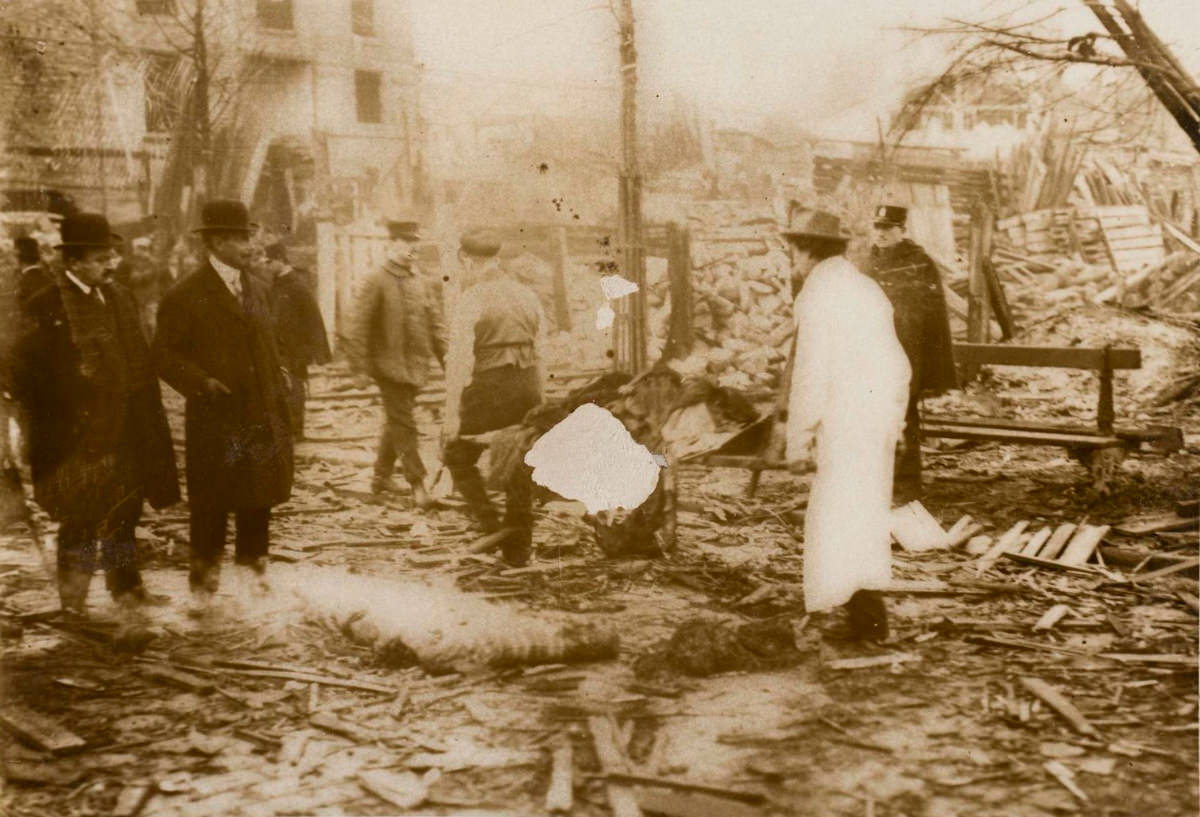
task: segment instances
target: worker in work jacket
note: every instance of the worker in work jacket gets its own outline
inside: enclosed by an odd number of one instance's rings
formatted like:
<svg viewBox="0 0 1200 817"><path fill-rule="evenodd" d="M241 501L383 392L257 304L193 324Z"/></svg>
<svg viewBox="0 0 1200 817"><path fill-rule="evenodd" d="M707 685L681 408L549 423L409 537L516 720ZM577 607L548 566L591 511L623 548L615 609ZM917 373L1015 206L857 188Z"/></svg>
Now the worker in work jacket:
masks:
<svg viewBox="0 0 1200 817"><path fill-rule="evenodd" d="M896 332L907 356L912 370L902 446L896 466L895 493L897 501L908 501L920 495L922 474L919 400L923 393L939 393L958 387L947 308L941 280L936 265L919 245L905 237L907 208L885 205L875 209L875 240L871 249L869 274L881 287L893 306Z"/></svg>
<svg viewBox="0 0 1200 817"><path fill-rule="evenodd" d="M379 495L397 491L392 479L397 456L412 491L414 505L427 509L432 504L425 486L426 469L420 457L414 409L417 393L428 382L432 361L445 365L446 343L440 288L415 266L419 227L415 220L393 220L386 223L389 237L387 262L365 280L356 304L354 321L346 345L352 368L359 374L359 387L365 387L367 375L374 380L380 390L386 416L374 469L372 492Z"/></svg>
<svg viewBox="0 0 1200 817"><path fill-rule="evenodd" d="M528 412L542 403L542 376L538 341L546 321L537 294L512 278L496 261L501 241L492 233L478 230L462 236L459 257L464 269L464 291L455 307L447 363L447 401L443 432L445 464L476 522L489 534L503 529L509 534L500 542L505 560L514 565L528 561L532 535L532 479L529 467L518 463L509 476L504 520L502 527L476 463L485 446L471 437L520 423Z"/></svg>

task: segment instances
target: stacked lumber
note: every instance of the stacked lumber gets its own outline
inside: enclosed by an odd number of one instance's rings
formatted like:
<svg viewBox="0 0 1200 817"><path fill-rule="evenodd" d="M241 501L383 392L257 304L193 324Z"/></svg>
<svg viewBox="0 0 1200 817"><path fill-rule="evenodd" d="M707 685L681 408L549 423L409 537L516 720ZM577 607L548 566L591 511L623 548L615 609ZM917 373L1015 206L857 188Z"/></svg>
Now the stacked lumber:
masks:
<svg viewBox="0 0 1200 817"><path fill-rule="evenodd" d="M1148 211L1143 205L1045 209L1019 213L998 222L997 229L1006 237L1008 245L1016 251L1035 256L1079 256L1084 262L1094 265L1106 264L1118 272L1132 272L1161 262L1166 254L1162 227L1152 222Z"/></svg>

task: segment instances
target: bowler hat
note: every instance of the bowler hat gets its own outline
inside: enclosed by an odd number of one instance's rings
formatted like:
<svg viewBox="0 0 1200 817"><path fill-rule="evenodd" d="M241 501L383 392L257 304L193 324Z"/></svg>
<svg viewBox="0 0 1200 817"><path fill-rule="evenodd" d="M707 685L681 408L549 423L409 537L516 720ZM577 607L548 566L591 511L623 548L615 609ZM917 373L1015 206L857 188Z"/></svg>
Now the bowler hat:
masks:
<svg viewBox="0 0 1200 817"><path fill-rule="evenodd" d="M788 213L788 223L781 232L784 237L791 240L815 239L831 241L849 241L849 235L843 230L839 217L826 211L808 208L793 202Z"/></svg>
<svg viewBox="0 0 1200 817"><path fill-rule="evenodd" d="M502 242L497 234L489 230L479 229L469 231L463 234L460 240L460 245L463 252L472 256L487 258L497 255L500 250Z"/></svg>
<svg viewBox="0 0 1200 817"><path fill-rule="evenodd" d="M64 216L60 226L61 243L55 248L76 247L110 248L122 240L121 236L112 232L108 220L103 214L80 212Z"/></svg>
<svg viewBox="0 0 1200 817"><path fill-rule="evenodd" d="M874 216L874 225L877 227L903 227L906 225L908 209L904 207L893 205L880 205L875 209Z"/></svg>
<svg viewBox="0 0 1200 817"><path fill-rule="evenodd" d="M404 218L406 219L389 219L384 223L390 239L401 239L409 241L416 241L420 239L419 230L419 223L415 220Z"/></svg>
<svg viewBox="0 0 1200 817"><path fill-rule="evenodd" d="M192 230L197 233L210 232L223 232L248 233L257 228L258 224L250 222L246 206L238 200L226 199L215 199L207 202L203 205L201 212L201 225Z"/></svg>

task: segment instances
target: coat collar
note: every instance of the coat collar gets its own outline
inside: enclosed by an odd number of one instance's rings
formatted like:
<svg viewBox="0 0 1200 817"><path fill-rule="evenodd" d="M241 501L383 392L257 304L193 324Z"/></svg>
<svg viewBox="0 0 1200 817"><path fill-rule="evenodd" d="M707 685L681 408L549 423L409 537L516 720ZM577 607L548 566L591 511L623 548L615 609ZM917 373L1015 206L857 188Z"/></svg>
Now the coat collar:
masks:
<svg viewBox="0 0 1200 817"><path fill-rule="evenodd" d="M213 302L222 307L241 320L246 321L248 317L242 305L234 296L213 266L206 260L197 273L201 284L206 293ZM243 278L243 287L248 284Z"/></svg>

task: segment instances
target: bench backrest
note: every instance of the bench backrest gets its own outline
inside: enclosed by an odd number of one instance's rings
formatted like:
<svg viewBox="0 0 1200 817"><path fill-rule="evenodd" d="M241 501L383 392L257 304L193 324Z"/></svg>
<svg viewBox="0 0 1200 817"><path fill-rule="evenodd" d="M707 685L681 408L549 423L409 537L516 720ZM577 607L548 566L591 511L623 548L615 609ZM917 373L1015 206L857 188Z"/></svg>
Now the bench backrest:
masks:
<svg viewBox="0 0 1200 817"><path fill-rule="evenodd" d="M959 364L1049 367L1098 370L1111 369L1141 369L1141 354L1138 348L1100 348L1054 347L967 343L955 343L953 347L954 359Z"/></svg>

